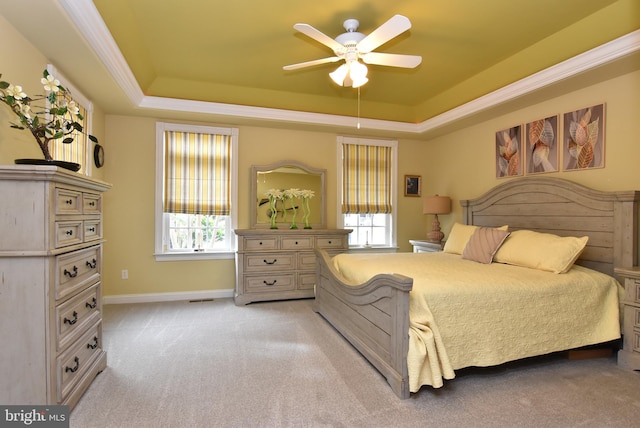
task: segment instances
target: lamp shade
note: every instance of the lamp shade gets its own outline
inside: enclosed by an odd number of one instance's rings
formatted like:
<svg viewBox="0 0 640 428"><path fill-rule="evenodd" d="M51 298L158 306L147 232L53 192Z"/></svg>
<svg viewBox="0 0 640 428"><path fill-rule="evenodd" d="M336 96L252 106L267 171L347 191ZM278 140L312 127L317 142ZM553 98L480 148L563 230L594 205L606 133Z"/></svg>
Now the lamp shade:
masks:
<svg viewBox="0 0 640 428"><path fill-rule="evenodd" d="M424 214L447 214L451 212L451 199L446 196L440 196L437 195L428 197L424 198L423 211Z"/></svg>

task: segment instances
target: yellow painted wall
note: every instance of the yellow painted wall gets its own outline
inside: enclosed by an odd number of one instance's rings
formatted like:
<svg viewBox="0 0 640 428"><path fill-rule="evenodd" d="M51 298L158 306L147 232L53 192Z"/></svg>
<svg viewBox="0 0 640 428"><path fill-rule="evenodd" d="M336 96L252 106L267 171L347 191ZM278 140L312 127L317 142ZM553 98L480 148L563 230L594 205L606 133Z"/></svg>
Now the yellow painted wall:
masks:
<svg viewBox="0 0 640 428"><path fill-rule="evenodd" d="M223 260L156 262L154 257L155 129L156 119L107 115L106 123L109 161L105 167L108 181L114 186L105 196L105 235L107 239L105 246L104 295L192 291L235 288L235 260ZM250 167L288 159L303 162L312 167L326 169L327 198L326 202L328 227L335 227L338 206L336 199L337 189L336 134L239 126L238 228L250 228ZM424 237L426 220L421 213L421 198L406 198L399 196L399 211L405 214L399 223L399 244L404 251L410 251L409 239ZM419 174L422 167L420 152L426 150L421 142L401 139L399 153L399 178L406 174ZM129 279L121 280L122 269L129 270ZM223 126L217 123L209 125Z"/></svg>
<svg viewBox="0 0 640 428"><path fill-rule="evenodd" d="M29 96L34 97L45 93L40 82L43 72L49 61L4 18L4 16L0 15L0 54L3 59L0 66L1 79L15 85L20 85ZM15 121L16 117L7 106L3 104L0 109L0 163L7 164L13 164L15 159L24 158L42 158L43 156L33 136L26 130L18 130L10 127L9 123ZM94 105L93 123L91 133L104 143L104 115L99 106ZM104 179L104 171L94 168L93 178ZM89 98L89 94L84 94Z"/></svg>
<svg viewBox="0 0 640 428"><path fill-rule="evenodd" d="M434 139L427 143L426 157L437 160L431 163L432 167L424 170L423 174L427 182L439 184L432 190L452 196L454 213L439 218L446 235L454 221L461 221L463 213L458 200L477 197L490 188L511 178L495 179L495 132L534 120L606 102L605 139L605 168L554 173L542 175L564 178L600 190L640 190L640 145L638 141L640 128L640 70L579 89L563 95L550 98L504 114L489 118L481 123Z"/></svg>

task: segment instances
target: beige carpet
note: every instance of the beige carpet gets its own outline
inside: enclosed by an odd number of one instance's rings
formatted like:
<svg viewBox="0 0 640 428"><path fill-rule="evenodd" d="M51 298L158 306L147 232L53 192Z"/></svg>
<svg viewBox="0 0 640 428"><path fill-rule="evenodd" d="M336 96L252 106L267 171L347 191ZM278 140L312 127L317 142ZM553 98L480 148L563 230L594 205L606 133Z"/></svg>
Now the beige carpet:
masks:
<svg viewBox="0 0 640 428"><path fill-rule="evenodd" d="M463 370L440 390L425 387L407 400L400 400L392 393L385 380L321 317L312 311L310 300L259 303L237 308L230 299L196 303L180 302L104 306L104 346L108 353L108 368L98 376L72 413L70 426L76 428L109 427L611 427L640 426L640 374L619 369L612 358L573 361L557 356L529 360L496 368Z"/></svg>

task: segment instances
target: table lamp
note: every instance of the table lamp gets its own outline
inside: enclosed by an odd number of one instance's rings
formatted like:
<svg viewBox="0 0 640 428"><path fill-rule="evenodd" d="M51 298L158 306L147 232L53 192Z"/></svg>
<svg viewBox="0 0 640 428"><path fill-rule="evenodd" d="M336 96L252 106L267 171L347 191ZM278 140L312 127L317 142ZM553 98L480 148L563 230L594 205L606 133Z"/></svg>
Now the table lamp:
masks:
<svg viewBox="0 0 640 428"><path fill-rule="evenodd" d="M423 213L435 215L432 225L431 231L427 233L427 239L431 242L440 243L445 235L441 232L440 225L438 218L438 214L448 214L451 210L451 199L446 196L440 196L436 195L434 196L426 197L424 200L423 209Z"/></svg>

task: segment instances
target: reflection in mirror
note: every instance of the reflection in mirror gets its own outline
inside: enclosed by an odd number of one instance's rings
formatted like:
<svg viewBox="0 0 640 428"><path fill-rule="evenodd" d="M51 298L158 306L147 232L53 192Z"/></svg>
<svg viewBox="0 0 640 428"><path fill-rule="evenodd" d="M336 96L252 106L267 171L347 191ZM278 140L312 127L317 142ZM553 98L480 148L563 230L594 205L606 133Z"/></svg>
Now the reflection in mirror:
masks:
<svg viewBox="0 0 640 428"><path fill-rule="evenodd" d="M299 162L293 161L286 161L269 165L252 167L252 194L251 205L252 211L251 216L255 228L270 227L272 208L266 195L269 190L274 189L282 191L289 189L310 190L314 192L314 197L310 198L309 203L310 212L309 221L312 228L325 228L324 220L325 210L324 206L325 192L324 186L325 170L311 168ZM283 229L290 227L292 219L292 209L289 200L284 207L282 200L276 203L276 221L278 228ZM304 226L302 199L298 198L294 202L297 210L296 222L301 230Z"/></svg>

